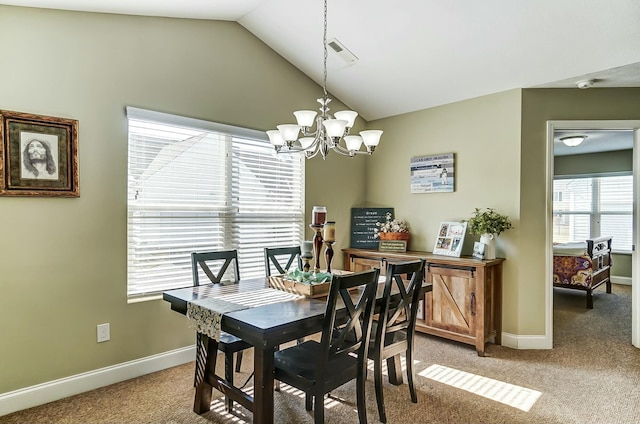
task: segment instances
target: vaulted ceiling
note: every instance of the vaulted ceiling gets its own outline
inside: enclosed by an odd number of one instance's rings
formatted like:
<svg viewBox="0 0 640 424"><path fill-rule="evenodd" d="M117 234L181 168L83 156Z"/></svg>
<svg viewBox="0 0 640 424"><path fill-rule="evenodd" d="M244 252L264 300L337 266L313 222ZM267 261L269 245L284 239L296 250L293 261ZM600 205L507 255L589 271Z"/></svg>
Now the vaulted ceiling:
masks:
<svg viewBox="0 0 640 424"><path fill-rule="evenodd" d="M328 39L336 39L358 59L351 64L329 48L327 90L368 120L387 117L515 88L546 87L552 88L575 87L578 81L586 79L595 80L592 89L603 87L640 87L640 0L535 0L525 1L503 0L328 0ZM323 0L0 0L0 4L111 13L236 21L318 83L323 84Z"/></svg>

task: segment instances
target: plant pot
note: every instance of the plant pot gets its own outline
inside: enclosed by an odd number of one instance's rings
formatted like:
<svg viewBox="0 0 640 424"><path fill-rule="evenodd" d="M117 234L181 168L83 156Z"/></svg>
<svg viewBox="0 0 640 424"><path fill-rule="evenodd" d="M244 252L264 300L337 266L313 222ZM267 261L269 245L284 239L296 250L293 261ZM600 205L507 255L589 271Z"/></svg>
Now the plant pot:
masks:
<svg viewBox="0 0 640 424"><path fill-rule="evenodd" d="M407 243L407 248L410 238L410 233L408 232L380 232L379 235L380 240L405 240Z"/></svg>
<svg viewBox="0 0 640 424"><path fill-rule="evenodd" d="M496 259L496 250L495 235L486 233L481 235L480 241L486 245L485 250L484 259Z"/></svg>

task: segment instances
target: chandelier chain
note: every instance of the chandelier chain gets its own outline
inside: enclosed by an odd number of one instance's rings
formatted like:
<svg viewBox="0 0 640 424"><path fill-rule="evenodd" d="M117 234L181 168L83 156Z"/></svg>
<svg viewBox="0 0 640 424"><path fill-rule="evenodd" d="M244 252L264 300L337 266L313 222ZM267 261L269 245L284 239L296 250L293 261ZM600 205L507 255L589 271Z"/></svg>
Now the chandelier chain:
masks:
<svg viewBox="0 0 640 424"><path fill-rule="evenodd" d="M324 96L327 97L327 91L326 87L327 83L327 60L328 56L327 49L327 0L324 0L324 12L323 45L323 49L324 54L323 63L324 72L323 79L323 86Z"/></svg>

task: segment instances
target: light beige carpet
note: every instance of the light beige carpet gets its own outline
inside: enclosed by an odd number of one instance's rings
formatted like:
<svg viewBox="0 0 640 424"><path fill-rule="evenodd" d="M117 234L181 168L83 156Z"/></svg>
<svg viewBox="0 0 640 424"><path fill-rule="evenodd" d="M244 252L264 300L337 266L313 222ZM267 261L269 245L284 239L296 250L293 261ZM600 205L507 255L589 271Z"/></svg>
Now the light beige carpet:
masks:
<svg viewBox="0 0 640 424"><path fill-rule="evenodd" d="M417 335L416 363L418 404L411 403L406 384L398 387L385 384L388 423L556 423L568 424L601 423L624 424L640 423L640 350L631 346L631 290L629 286L615 286L610 296L599 289L594 298L595 309L585 309L585 293L555 288L554 335L555 345L553 350L516 350L490 344L487 349L489 357L478 357L473 347L425 335ZM200 416L192 412L193 396L193 363L138 378L2 417L0 424L25 423L233 423L252 422L251 414L239 406L232 416L224 412L220 394L214 391L213 411ZM283 386L281 392L275 394L275 423L313 423L312 414L304 410L303 394ZM354 385L349 383L331 394L336 398L326 400L326 423L357 423ZM379 422L371 373L367 384L368 420L371 424ZM244 358L243 373L237 377L239 382L250 373L252 358L250 354Z"/></svg>

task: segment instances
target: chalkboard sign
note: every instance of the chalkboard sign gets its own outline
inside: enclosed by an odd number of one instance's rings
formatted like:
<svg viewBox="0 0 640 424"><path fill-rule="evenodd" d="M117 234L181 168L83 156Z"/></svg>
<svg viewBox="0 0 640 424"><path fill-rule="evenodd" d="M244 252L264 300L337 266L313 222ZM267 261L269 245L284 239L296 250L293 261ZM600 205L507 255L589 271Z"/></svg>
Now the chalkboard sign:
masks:
<svg viewBox="0 0 640 424"><path fill-rule="evenodd" d="M386 222L386 213L391 213L393 220L394 208L351 208L351 241L350 248L378 249L379 239L374 237L374 231L377 222Z"/></svg>

